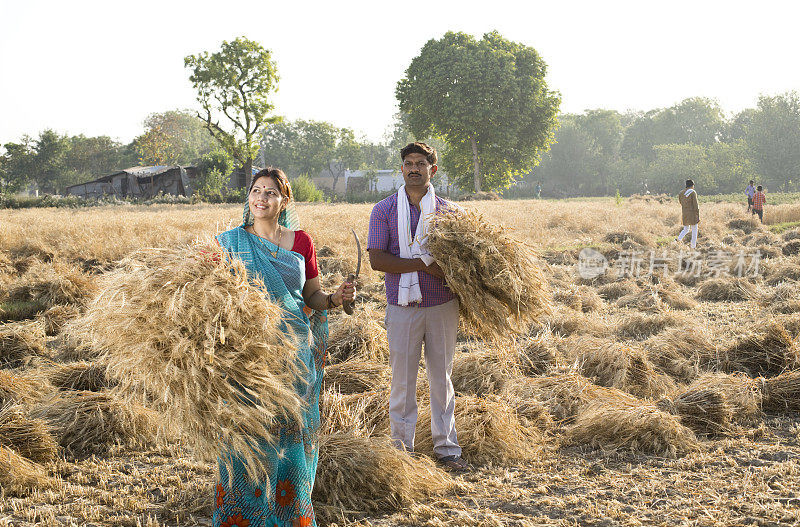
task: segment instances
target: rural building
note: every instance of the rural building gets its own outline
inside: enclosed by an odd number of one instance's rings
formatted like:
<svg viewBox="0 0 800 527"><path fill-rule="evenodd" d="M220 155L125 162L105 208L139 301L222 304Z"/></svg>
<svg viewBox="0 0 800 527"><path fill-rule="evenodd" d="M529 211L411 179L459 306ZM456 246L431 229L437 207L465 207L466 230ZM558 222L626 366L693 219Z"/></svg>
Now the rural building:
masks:
<svg viewBox="0 0 800 527"><path fill-rule="evenodd" d="M399 169L385 169L381 170L346 170L337 182L335 190L333 186L333 178L326 169L313 179L316 186L338 195L342 195L348 192L364 192L368 191L383 193L398 189L405 182ZM433 177L432 181L437 192L448 192L449 181L446 173L440 171Z"/></svg>
<svg viewBox="0 0 800 527"><path fill-rule="evenodd" d="M161 193L166 194L185 196L192 196L192 186L191 182L197 175L197 167L169 166L141 166L126 169L88 182L66 187L65 194L91 198L106 196L114 196L120 198L130 197L144 199L150 199Z"/></svg>

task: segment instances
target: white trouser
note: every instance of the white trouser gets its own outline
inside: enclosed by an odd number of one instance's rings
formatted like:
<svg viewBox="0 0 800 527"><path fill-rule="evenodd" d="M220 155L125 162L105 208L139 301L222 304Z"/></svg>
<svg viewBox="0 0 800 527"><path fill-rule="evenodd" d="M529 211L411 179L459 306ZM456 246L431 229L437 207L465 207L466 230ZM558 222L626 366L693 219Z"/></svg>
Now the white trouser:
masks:
<svg viewBox="0 0 800 527"><path fill-rule="evenodd" d="M697 237L698 233L698 224L695 224L691 226L684 226L678 237L678 241L681 241L690 230L691 228L691 248L696 248Z"/></svg>
<svg viewBox="0 0 800 527"><path fill-rule="evenodd" d="M435 455L439 457L462 454L458 443L454 417L455 397L451 377L459 316L459 302L455 299L447 303L431 307L419 307L388 305L385 317L392 375L389 409L392 439L398 447L413 451L418 412L416 397L416 382L423 341L425 345L425 361L430 390L431 428Z"/></svg>

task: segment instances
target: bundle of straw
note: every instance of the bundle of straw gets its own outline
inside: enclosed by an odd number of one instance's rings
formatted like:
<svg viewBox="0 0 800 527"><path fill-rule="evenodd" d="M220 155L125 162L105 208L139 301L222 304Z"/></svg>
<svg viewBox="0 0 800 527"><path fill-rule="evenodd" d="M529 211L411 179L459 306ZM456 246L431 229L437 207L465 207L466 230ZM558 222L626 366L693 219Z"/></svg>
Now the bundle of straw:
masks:
<svg viewBox="0 0 800 527"><path fill-rule="evenodd" d="M389 434L389 415L388 411L389 391L388 388L376 391L353 394L343 394L329 390L322 391L320 406L322 425L321 434L328 434L336 432L352 432L363 436Z"/></svg>
<svg viewBox="0 0 800 527"><path fill-rule="evenodd" d="M717 349L708 332L702 328L694 327L674 327L669 328L645 341L643 345L649 360L657 367L680 382L691 382L699 375L700 365L709 365L716 359Z"/></svg>
<svg viewBox="0 0 800 527"><path fill-rule="evenodd" d="M158 417L154 412L134 403L119 400L107 393L83 391L68 391L55 395L36 406L31 413L32 417L46 421L51 428L61 446L77 458L96 453L105 453L112 446L117 444L132 447L153 444L156 440L159 427Z"/></svg>
<svg viewBox="0 0 800 527"><path fill-rule="evenodd" d="M48 307L61 304L70 304L81 305L91 298L96 290L95 283L92 277L82 272L78 267L61 260L55 260L51 262L42 262L38 261L30 267L18 284L9 293L11 298L22 300L34 300L42 303Z"/></svg>
<svg viewBox="0 0 800 527"><path fill-rule="evenodd" d="M66 364L56 364L47 373L48 379L52 385L61 389L81 390L98 392L115 384L107 378L107 372L105 367L99 364L82 361Z"/></svg>
<svg viewBox="0 0 800 527"><path fill-rule="evenodd" d="M342 518L345 514L357 511L361 513L392 512L452 488L453 482L448 476L434 466L432 461L422 458L413 458L395 448L388 438L370 438L344 432L320 436L319 463L313 493L314 508L318 519L326 523Z"/></svg>
<svg viewBox="0 0 800 527"><path fill-rule="evenodd" d="M554 338L550 332L546 331L541 331L532 336L517 342L517 350L516 357L517 367L523 375L530 376L535 376L542 375L551 371L556 370L565 366L566 360L557 349Z"/></svg>
<svg viewBox="0 0 800 527"><path fill-rule="evenodd" d="M470 351L457 353L454 358L451 378L455 392L463 394L482 395L500 392L508 378L520 374L515 369L513 363L503 360L497 350L488 349L479 351Z"/></svg>
<svg viewBox="0 0 800 527"><path fill-rule="evenodd" d="M756 295L756 291L754 287L747 279L733 276L725 278L711 278L703 282L698 289L698 298L705 301L743 301L751 299Z"/></svg>
<svg viewBox="0 0 800 527"><path fill-rule="evenodd" d="M34 490L47 487L50 481L44 468L40 465L25 458L7 446L0 445L0 490L7 494L20 496Z"/></svg>
<svg viewBox="0 0 800 527"><path fill-rule="evenodd" d="M143 250L133 254L104 276L100 294L70 328L89 327L92 348L104 350L103 360L111 377L117 380L116 394L146 403L160 414L160 421L179 430L202 459L210 460L231 449L240 455L253 479L267 475L270 471L259 454L258 439L275 440L269 429L278 418L299 422L302 403L299 395L304 387L293 341L280 330L282 310L267 299L263 285L247 275L244 264L237 259L229 260L216 243L179 248Z"/></svg>
<svg viewBox="0 0 800 527"><path fill-rule="evenodd" d="M49 308L38 317L43 322L46 335L55 335L61 332L65 325L71 320L79 316L80 312L79 308L72 304L67 304L63 305L55 305Z"/></svg>
<svg viewBox="0 0 800 527"><path fill-rule="evenodd" d="M369 304L365 304L359 306L352 316L346 317L340 317L331 329L328 350L331 363L342 362L352 359L359 360L366 360L387 363L389 354L386 330L382 321L383 313Z"/></svg>
<svg viewBox="0 0 800 527"><path fill-rule="evenodd" d="M58 446L44 421L30 418L27 410L20 405L8 404L0 407L0 444L9 446L24 457L36 462L47 462L55 459Z"/></svg>
<svg viewBox="0 0 800 527"><path fill-rule="evenodd" d="M745 372L753 377L760 376L777 376L785 370L797 368L800 364L800 354L798 347L783 326L774 321L767 324L764 329L740 337L730 346L721 352L721 368L726 372Z"/></svg>
<svg viewBox="0 0 800 527"><path fill-rule="evenodd" d="M526 428L521 422L514 409L510 407L497 396L479 397L467 395L456 396L455 405L455 416L456 428L465 459L472 463L485 464L500 464L520 462L532 459L542 452L542 436L534 429ZM429 404L424 404L420 409L418 418L415 442L415 451L433 455L433 442L431 432L431 414Z"/></svg>
<svg viewBox="0 0 800 527"><path fill-rule="evenodd" d="M629 339L643 340L662 331L668 327L686 324L687 320L686 317L671 312L650 314L635 313L628 315L622 317L616 328L617 335L622 338Z"/></svg>
<svg viewBox="0 0 800 527"><path fill-rule="evenodd" d="M46 355L46 337L43 323L36 321L25 321L0 325L0 366L11 367L20 367L28 357Z"/></svg>
<svg viewBox="0 0 800 527"><path fill-rule="evenodd" d="M20 403L26 405L32 404L53 389L46 380L38 376L17 372L11 372L6 370L0 369L0 406L10 403Z"/></svg>
<svg viewBox="0 0 800 527"><path fill-rule="evenodd" d="M765 379L760 379L763 398L763 409L774 412L786 411L796 412L800 411L800 371L795 370L793 371L788 371L776 377Z"/></svg>
<svg viewBox="0 0 800 527"><path fill-rule="evenodd" d="M679 422L678 418L660 410L655 405L641 402L606 401L599 399L589 404L581 410L575 422L568 431L568 437L571 442L578 444L586 444L606 450L628 449L649 454L672 458L697 450L699 446L694 433Z"/></svg>
<svg viewBox="0 0 800 527"><path fill-rule="evenodd" d="M524 332L527 325L550 311L550 301L546 286L546 279L528 247L510 236L503 228L488 223L475 212L453 212L438 215L432 223L427 243L428 250L444 272L448 286L460 299L462 319L470 330L482 338L503 340L508 337L510 332Z"/></svg>
<svg viewBox="0 0 800 527"><path fill-rule="evenodd" d="M632 280L624 280L608 283L598 288L598 295L608 301L614 301L629 295L636 295L641 291L638 285Z"/></svg>
<svg viewBox="0 0 800 527"><path fill-rule="evenodd" d="M325 389L332 389L344 394L349 394L374 391L388 385L391 377L391 369L386 365L363 361L350 360L345 362L331 365L325 368L323 380Z"/></svg>

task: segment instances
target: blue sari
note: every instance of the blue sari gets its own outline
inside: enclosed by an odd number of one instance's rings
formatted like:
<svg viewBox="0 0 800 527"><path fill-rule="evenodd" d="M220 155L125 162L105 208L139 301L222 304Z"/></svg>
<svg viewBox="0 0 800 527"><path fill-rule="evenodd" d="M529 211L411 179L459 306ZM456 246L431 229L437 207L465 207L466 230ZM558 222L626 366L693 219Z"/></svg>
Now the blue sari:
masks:
<svg viewBox="0 0 800 527"><path fill-rule="evenodd" d="M282 322L283 330L296 336L298 361L306 366L305 381L297 384L298 395L307 403L301 423L276 423L271 430L279 440L274 445L261 440L262 454L272 469L268 480L254 482L248 478L244 465L234 452L229 453L227 461L233 470L230 475L221 459L219 464L220 478L216 486L213 527L316 526L311 497L318 461L318 434L320 423L319 401L328 335L327 312L310 311L303 302L302 291L305 281L305 260L300 254L283 249L262 238L247 232L243 225L217 235L217 240L230 255L243 261L249 273L263 280L272 301L280 305L285 312Z"/></svg>

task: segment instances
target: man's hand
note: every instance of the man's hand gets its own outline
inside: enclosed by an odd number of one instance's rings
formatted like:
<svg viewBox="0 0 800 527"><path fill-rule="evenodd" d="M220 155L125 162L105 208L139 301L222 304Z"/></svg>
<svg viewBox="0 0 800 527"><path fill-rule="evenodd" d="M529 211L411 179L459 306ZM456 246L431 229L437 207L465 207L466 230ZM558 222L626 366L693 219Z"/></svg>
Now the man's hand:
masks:
<svg viewBox="0 0 800 527"><path fill-rule="evenodd" d="M433 276L441 279L445 279L444 273L440 266L435 261L433 263L425 267L423 271Z"/></svg>

